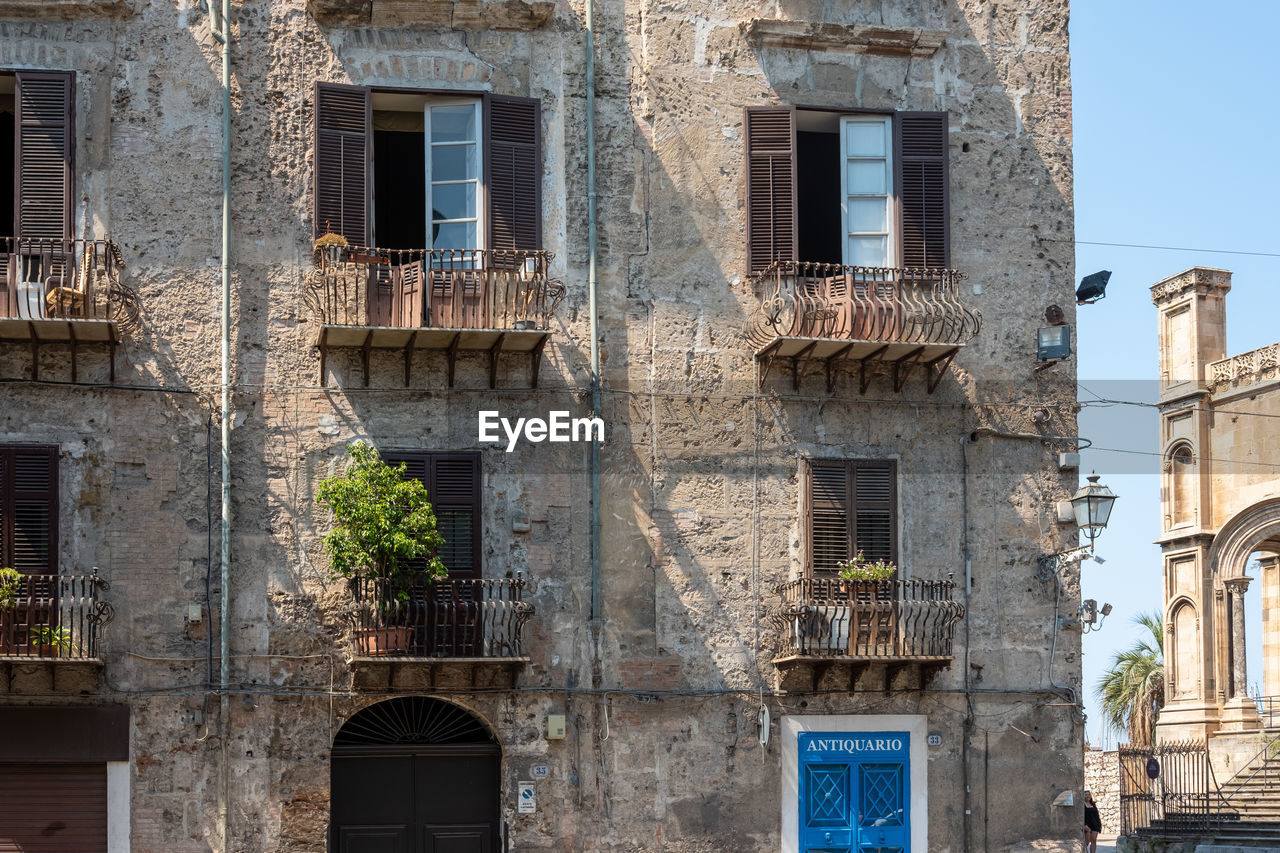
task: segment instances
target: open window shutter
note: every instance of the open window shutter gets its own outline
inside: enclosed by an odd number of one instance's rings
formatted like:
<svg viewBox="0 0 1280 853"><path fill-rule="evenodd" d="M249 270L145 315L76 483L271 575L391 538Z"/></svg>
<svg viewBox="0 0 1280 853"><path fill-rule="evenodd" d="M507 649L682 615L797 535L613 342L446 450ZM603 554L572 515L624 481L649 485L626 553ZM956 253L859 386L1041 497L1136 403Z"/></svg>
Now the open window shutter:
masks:
<svg viewBox="0 0 1280 853"><path fill-rule="evenodd" d="M14 568L25 574L57 574L57 450L52 447L17 447L0 449L0 564Z"/></svg>
<svg viewBox="0 0 1280 853"><path fill-rule="evenodd" d="M899 202L899 266L909 268L946 268L950 266L949 235L948 148L947 140L948 118L946 112L900 112L895 115L896 174L895 179Z"/></svg>
<svg viewBox="0 0 1280 853"><path fill-rule="evenodd" d="M862 551L865 560L897 561L896 532L896 470L893 462L880 462L859 461L849 463L852 482L853 506L853 536L855 551Z"/></svg>
<svg viewBox="0 0 1280 853"><path fill-rule="evenodd" d="M492 251L541 250L542 246L541 163L541 105L539 100L486 94L484 107L486 204L487 208L486 248Z"/></svg>
<svg viewBox="0 0 1280 853"><path fill-rule="evenodd" d="M763 272L773 261L798 259L795 109L792 105L762 108L747 108L745 112L747 171L747 250L749 275Z"/></svg>
<svg viewBox="0 0 1280 853"><path fill-rule="evenodd" d="M367 246L370 242L369 223L369 163L371 147L371 112L369 91L362 87L317 82L315 92L316 114L315 161L315 212L314 230L317 237L329 230L346 238L351 245Z"/></svg>
<svg viewBox="0 0 1280 853"><path fill-rule="evenodd" d="M442 453L430 455L431 479L427 486L437 520L437 529L445 541L436 553L448 569L450 578L477 578L481 576L480 541L480 456L474 453Z"/></svg>
<svg viewBox="0 0 1280 853"><path fill-rule="evenodd" d="M66 239L72 236L73 167L74 147L74 76L71 72L17 71L15 75L17 143L16 159L18 167L15 222L18 237Z"/></svg>
<svg viewBox="0 0 1280 853"><path fill-rule="evenodd" d="M838 572L837 562L850 559L850 522L848 510L848 464L842 460L812 460L809 465L809 528L810 566L813 574Z"/></svg>

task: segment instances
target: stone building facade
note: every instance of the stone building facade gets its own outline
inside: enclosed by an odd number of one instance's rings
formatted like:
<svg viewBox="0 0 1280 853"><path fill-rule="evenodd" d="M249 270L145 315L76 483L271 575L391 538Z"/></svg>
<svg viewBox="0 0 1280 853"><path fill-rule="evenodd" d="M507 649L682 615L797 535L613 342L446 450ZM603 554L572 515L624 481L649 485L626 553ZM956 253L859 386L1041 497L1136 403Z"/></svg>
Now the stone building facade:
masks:
<svg viewBox="0 0 1280 853"><path fill-rule="evenodd" d="M55 846L117 851L602 850L1075 849L1084 753L1080 703L1077 568L1037 569L1076 540L1054 507L1077 486L1058 454L1075 449L1074 363L1037 363L1035 330L1054 303L1074 322L1070 76L1066 0L674 3L507 0L236 2L230 20L229 444L221 446L221 49L205 9L185 2L0 0L0 114L12 129L14 221L0 237L0 513L5 561L21 573L0 662L1 750L0 836L20 837L18 807ZM427 481L448 531L450 581L398 597L329 576L315 491L361 438ZM481 411L507 418L601 417L604 441L480 441ZM894 580L856 588L833 571L858 552L896 564ZM230 511L220 522L224 448Z"/></svg>
<svg viewBox="0 0 1280 853"><path fill-rule="evenodd" d="M1280 449L1280 435L1270 426L1280 411L1278 344L1228 357L1226 349L1226 296L1232 286L1230 271L1195 267L1156 283L1150 290L1159 313L1161 447L1164 459L1162 501L1165 611L1168 690L1156 731L1162 740L1203 739L1212 735L1254 731L1274 724L1268 704L1262 717L1248 690L1245 645L1246 631L1262 631L1264 695L1280 685L1280 625L1275 616L1280 593L1277 559L1280 554L1280 482L1267 463ZM1244 596L1251 583L1261 585L1262 624L1246 625ZM1257 574L1246 571L1256 558Z"/></svg>

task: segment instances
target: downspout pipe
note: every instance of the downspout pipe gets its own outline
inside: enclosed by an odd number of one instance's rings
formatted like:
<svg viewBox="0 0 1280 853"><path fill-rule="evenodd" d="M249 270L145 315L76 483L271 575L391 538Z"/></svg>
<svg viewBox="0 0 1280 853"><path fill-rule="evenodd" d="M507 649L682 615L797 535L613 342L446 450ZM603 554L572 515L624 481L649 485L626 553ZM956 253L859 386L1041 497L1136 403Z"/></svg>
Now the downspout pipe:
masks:
<svg viewBox="0 0 1280 853"><path fill-rule="evenodd" d="M231 422L230 353L230 324L231 164L230 160L231 140L230 0L211 0L211 26L214 36L221 44L221 62L222 68L221 163L222 167L221 278L221 505L219 649L220 655L218 730L220 745L218 811L219 829L223 853L230 849L229 817L230 780L229 755L229 650L231 491L230 454ZM212 6L220 2L220 13L212 15Z"/></svg>
<svg viewBox="0 0 1280 853"><path fill-rule="evenodd" d="M597 277L598 254L596 177L594 18L594 0L585 0L585 82L587 169L588 273L589 321L592 398L592 417L599 417L601 408L601 376L599 344ZM591 511L591 596L590 619L593 637L594 678L599 679L601 596L601 521L600 454L599 441L593 432L590 461Z"/></svg>

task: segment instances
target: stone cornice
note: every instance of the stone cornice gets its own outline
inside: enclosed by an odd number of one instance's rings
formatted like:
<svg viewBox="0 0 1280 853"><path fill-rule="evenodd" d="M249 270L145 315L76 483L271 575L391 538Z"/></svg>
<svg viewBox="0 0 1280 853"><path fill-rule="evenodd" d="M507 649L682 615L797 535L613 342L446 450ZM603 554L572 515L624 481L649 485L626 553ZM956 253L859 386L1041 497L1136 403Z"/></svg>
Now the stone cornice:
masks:
<svg viewBox="0 0 1280 853"><path fill-rule="evenodd" d="M760 47L797 49L832 52L846 52L890 56L932 56L944 42L948 32L913 28L898 28L864 25L844 25L792 20L755 19L741 23L740 27L748 41Z"/></svg>
<svg viewBox="0 0 1280 853"><path fill-rule="evenodd" d="M1231 275L1229 271L1211 268L1193 267L1183 272L1167 278L1151 286L1151 296L1154 304L1159 304L1170 301L1186 292L1193 291L1200 295L1206 295L1215 290L1224 295L1231 287Z"/></svg>
<svg viewBox="0 0 1280 853"><path fill-rule="evenodd" d="M307 0L308 7L318 22L327 26L380 27L409 27L414 28L525 31L538 29L545 25L554 12L554 3L549 0Z"/></svg>
<svg viewBox="0 0 1280 853"><path fill-rule="evenodd" d="M1275 343L1270 345L1207 364L1206 376L1208 384L1216 391L1221 392L1228 388L1240 388L1280 378L1280 343Z"/></svg>
<svg viewBox="0 0 1280 853"><path fill-rule="evenodd" d="M75 20L93 18L125 18L134 15L134 10L127 0L0 0L0 18L21 19L40 19Z"/></svg>

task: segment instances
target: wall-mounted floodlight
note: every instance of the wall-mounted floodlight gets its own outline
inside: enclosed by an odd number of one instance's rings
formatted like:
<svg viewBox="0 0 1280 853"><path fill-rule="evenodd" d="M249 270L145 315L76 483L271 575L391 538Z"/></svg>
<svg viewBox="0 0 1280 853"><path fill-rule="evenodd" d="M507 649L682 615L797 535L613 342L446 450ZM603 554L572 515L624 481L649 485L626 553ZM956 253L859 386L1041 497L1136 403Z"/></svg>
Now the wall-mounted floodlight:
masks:
<svg viewBox="0 0 1280 853"><path fill-rule="evenodd" d="M1113 606L1105 602L1099 610L1096 600L1090 599L1082 602L1078 612L1083 634L1100 630L1106 617L1112 612Z"/></svg>
<svg viewBox="0 0 1280 853"><path fill-rule="evenodd" d="M1112 271L1103 270L1087 276L1082 281L1076 292L1077 304L1091 304L1105 297L1105 292Z"/></svg>
<svg viewBox="0 0 1280 853"><path fill-rule="evenodd" d="M1037 334L1037 359L1043 361L1057 360L1071 356L1071 327L1066 324L1039 328Z"/></svg>

